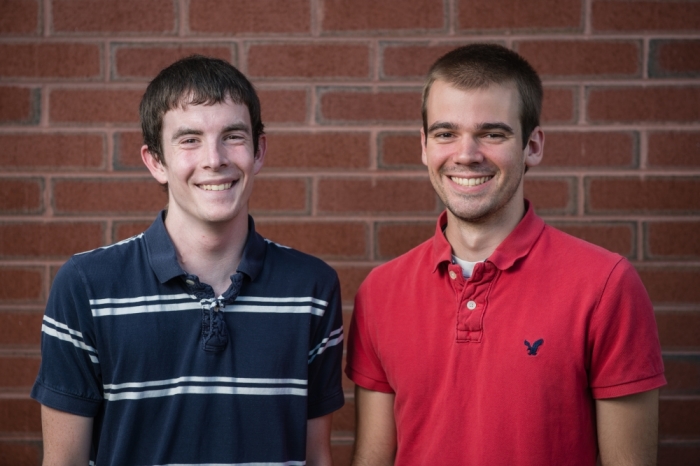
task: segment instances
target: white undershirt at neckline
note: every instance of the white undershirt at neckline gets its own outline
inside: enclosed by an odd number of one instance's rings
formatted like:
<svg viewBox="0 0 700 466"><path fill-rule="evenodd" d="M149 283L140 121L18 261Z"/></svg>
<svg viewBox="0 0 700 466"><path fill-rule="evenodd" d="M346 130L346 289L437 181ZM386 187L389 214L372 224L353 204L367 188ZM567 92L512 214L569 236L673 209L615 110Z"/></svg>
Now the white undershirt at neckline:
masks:
<svg viewBox="0 0 700 466"><path fill-rule="evenodd" d="M452 262L460 266L462 270L462 274L465 279L467 279L471 277L474 268L476 264L483 261L470 262L470 261L463 260L459 258L452 254Z"/></svg>

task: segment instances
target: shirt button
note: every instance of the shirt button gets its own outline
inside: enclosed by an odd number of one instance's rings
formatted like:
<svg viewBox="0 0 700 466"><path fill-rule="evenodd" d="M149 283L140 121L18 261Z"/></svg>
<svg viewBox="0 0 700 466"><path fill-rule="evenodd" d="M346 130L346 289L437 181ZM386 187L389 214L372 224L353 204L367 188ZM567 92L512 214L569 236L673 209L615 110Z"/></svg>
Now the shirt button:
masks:
<svg viewBox="0 0 700 466"><path fill-rule="evenodd" d="M470 310L474 310L477 306L476 302L472 300L467 303L467 308Z"/></svg>
<svg viewBox="0 0 700 466"><path fill-rule="evenodd" d="M186 279L186 284L188 284L190 286L194 286L195 284L196 283L192 280L188 279L187 281Z"/></svg>
<svg viewBox="0 0 700 466"><path fill-rule="evenodd" d="M449 275L452 280L456 279L457 275L454 271L449 271Z"/></svg>

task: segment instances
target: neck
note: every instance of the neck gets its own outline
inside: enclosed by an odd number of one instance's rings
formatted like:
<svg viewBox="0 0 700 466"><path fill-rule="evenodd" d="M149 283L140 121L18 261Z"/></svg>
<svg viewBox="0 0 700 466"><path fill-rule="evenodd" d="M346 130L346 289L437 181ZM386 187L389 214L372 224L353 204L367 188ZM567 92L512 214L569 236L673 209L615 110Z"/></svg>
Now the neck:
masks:
<svg viewBox="0 0 700 466"><path fill-rule="evenodd" d="M175 217L168 215L165 221L165 225L175 247L179 264L187 273L195 275L203 282L211 286L217 296L226 291L230 285L230 276L235 274L241 259L248 232L248 223L247 214L243 213L231 221L220 224L207 224L203 225L193 224L182 225Z"/></svg>
<svg viewBox="0 0 700 466"><path fill-rule="evenodd" d="M454 255L458 258L472 262L482 261L489 257L495 250L516 227L524 215L525 211L523 200L519 202L509 203L498 212L480 221L468 221L457 217L448 210L447 212L448 220L445 235L452 248Z"/></svg>

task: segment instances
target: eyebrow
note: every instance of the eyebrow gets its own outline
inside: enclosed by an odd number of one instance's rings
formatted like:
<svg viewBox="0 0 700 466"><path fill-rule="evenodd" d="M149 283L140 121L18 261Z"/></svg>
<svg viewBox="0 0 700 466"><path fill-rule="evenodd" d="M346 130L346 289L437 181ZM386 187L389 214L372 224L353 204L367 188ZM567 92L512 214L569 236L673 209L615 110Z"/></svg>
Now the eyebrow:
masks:
<svg viewBox="0 0 700 466"><path fill-rule="evenodd" d="M505 123L501 122L485 122L477 125L475 129L479 131L500 130L506 132L510 134L514 134L513 128L509 125ZM457 125L453 123L445 121L439 121L432 124L428 129L428 133L431 133L437 130L454 130L459 129Z"/></svg>
<svg viewBox="0 0 700 466"><path fill-rule="evenodd" d="M428 133L431 133L437 130L456 130L458 126L454 124L449 122L443 122L439 121L434 123L428 128Z"/></svg>
<svg viewBox="0 0 700 466"><path fill-rule="evenodd" d="M482 131L495 130L501 130L510 134L514 134L514 130L511 126L501 122L485 122L477 125L477 129Z"/></svg>

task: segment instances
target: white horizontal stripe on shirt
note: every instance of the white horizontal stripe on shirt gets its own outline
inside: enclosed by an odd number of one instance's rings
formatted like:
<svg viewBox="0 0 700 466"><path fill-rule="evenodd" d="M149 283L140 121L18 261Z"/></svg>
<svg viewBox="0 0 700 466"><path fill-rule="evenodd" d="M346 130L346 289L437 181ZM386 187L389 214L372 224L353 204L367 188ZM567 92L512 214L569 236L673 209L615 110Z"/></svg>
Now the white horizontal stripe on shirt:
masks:
<svg viewBox="0 0 700 466"><path fill-rule="evenodd" d="M284 297L280 298L266 297L244 296L240 296L236 298L236 302L256 301L259 302L287 302L291 303L298 302L310 302L324 306L328 306L328 302L326 301L311 297Z"/></svg>
<svg viewBox="0 0 700 466"><path fill-rule="evenodd" d="M109 401L130 400L171 396L185 394L219 394L242 395L285 395L306 396L308 391L304 388L282 387L241 387L219 386L181 386L166 389L130 392L110 393L104 393L104 398Z"/></svg>
<svg viewBox="0 0 700 466"><path fill-rule="evenodd" d="M181 294L165 295L160 295L144 296L125 298L114 298L92 299L89 301L91 306L99 306L107 304L121 304L145 302L160 301L171 301L178 300L193 299L191 295L186 293L179 293Z"/></svg>
<svg viewBox="0 0 700 466"><path fill-rule="evenodd" d="M201 310L201 306L199 302L188 302L190 303L166 304L158 304L138 306L110 308L92 309L92 316L97 317L116 316L123 315L145 313L186 311ZM221 310L225 312L268 313L311 314L323 316L325 310L310 306L267 306L245 305L237 305L233 304Z"/></svg>
<svg viewBox="0 0 700 466"><path fill-rule="evenodd" d="M88 352L88 355L93 363L100 363L96 356L96 350L90 346L68 334L51 327L50 327L43 323L42 328L42 332L47 335L57 338L57 339L71 343L78 348L79 348Z"/></svg>
<svg viewBox="0 0 700 466"><path fill-rule="evenodd" d="M124 388L139 388L156 386L177 384L187 382L216 382L246 384L290 384L306 386L308 380L288 378L286 379L264 378L249 378L227 377L220 377L185 376L177 378L140 382L128 382L117 384L104 384L105 390L118 390Z"/></svg>

